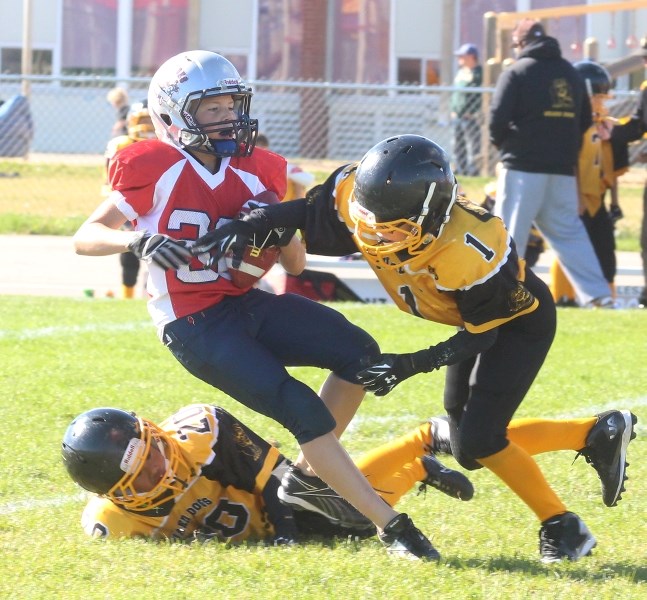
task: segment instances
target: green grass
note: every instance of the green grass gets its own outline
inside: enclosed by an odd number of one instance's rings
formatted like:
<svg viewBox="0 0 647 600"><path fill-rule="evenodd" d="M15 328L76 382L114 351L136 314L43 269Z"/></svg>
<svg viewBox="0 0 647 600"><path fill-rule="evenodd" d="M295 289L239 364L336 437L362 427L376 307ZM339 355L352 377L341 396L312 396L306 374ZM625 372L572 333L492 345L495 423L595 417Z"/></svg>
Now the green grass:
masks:
<svg viewBox="0 0 647 600"><path fill-rule="evenodd" d="M19 175L14 177L0 177L0 233L67 235L73 234L101 200L101 187L104 177L104 165L40 163L4 159L0 161L0 174ZM642 181L638 170L638 176L631 179L641 183L624 183L620 189L620 202L626 217L619 222L617 230L617 249L621 251L638 251L640 222L642 215ZM461 179L462 191L472 200L480 202L484 196L483 188L491 179L480 177L466 177ZM330 172L312 167L312 160L306 168L312 169L318 183L328 176Z"/></svg>
<svg viewBox="0 0 647 600"><path fill-rule="evenodd" d="M78 524L84 501L60 464L60 440L70 420L85 409L105 405L130 409L157 421L190 402L221 403L263 435L279 440L286 455L296 457L296 443L278 425L250 411L187 374L158 341L142 301L16 297L0 296L0 436L3 441L0 461L0 597L25 598L304 598L571 598L630 599L647 597L647 529L644 504L647 493L646 368L647 312L560 310L557 338L544 367L517 416L583 417L611 407L629 408L639 416L638 437L630 444L628 489L618 507L604 508L595 471L581 459L572 464L574 452L559 452L536 457L550 482L572 510L580 514L599 540L593 556L574 563L545 566L537 561L537 522L526 506L484 469L470 474L477 495L466 504L429 490L425 496L410 492L399 504L433 540L445 559L440 565L410 563L389 558L375 539L356 543L339 540L331 544L308 544L294 548L267 548L260 544L187 546L134 540L99 542L87 538ZM428 416L442 413L442 373L437 372L408 380L385 398L367 397L345 437L345 445L354 456L406 431ZM450 337L453 329L416 320L391 306L341 304L336 306L353 321L369 330L387 351L410 351ZM294 368L294 374L316 388L325 376L319 370Z"/></svg>

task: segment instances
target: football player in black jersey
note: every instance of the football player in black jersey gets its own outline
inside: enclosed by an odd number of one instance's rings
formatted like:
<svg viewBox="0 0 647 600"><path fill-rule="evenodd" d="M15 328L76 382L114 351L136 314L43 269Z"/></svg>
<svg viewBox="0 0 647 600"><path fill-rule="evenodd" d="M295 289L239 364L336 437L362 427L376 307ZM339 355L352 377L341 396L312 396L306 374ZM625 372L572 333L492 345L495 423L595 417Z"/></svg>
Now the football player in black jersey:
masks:
<svg viewBox="0 0 647 600"><path fill-rule="evenodd" d="M175 540L214 539L233 542L245 540L271 540L275 545L292 544L305 535L366 537L375 534L376 529L368 518L351 525L332 521L326 516L309 510L296 510L279 500L280 481L291 464L277 449L224 409L206 404L193 404L182 408L159 425L130 412L114 408L96 408L78 415L67 428L62 443L63 462L72 479L83 488L94 493L83 512L82 527L92 537L140 537ZM443 421L431 419L404 436L378 447L357 461L357 467L391 507L417 483L431 486L453 497L469 501L474 488L463 474L443 466L430 452L430 448L442 446Z"/></svg>
<svg viewBox="0 0 647 600"><path fill-rule="evenodd" d="M458 332L447 340L415 353L382 355L380 361L366 368L358 377L367 390L383 396L408 377L447 366L444 402L450 422L451 450L461 465L471 470L486 466L526 503L540 521L540 553L543 561L576 560L590 553L597 541L580 518L569 510L545 479L532 454L565 449L579 451L590 461L601 479L604 504L614 507L624 490L627 445L634 436L635 417L631 412L614 410L588 418L564 420L528 419L510 422L541 367L554 338L556 323L555 305L547 286L526 266L502 220L457 195L457 183L444 150L429 139L415 135L401 135L384 140L368 151L359 163L339 168L322 184L309 191L305 199L261 209L198 240L192 251L211 253L214 261L229 250L239 257L249 237L280 225L305 229L308 253L341 256L360 250L398 307L414 316L457 327Z"/></svg>

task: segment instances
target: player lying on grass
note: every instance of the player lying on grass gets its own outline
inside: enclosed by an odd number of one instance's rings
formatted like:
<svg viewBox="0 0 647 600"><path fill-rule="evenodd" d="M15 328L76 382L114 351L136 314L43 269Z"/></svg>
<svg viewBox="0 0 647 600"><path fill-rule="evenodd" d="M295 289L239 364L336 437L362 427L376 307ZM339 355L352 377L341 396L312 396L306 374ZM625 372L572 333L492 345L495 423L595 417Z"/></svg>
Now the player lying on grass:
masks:
<svg viewBox="0 0 647 600"><path fill-rule="evenodd" d="M604 504L614 507L624 490L627 445L634 436L636 417L628 411L611 411L585 419L555 420L529 419L520 424L513 437L508 427L548 354L556 329L556 309L548 288L517 255L515 244L501 219L456 194L458 186L445 151L429 139L415 135L400 135L384 140L368 151L359 163L339 168L322 184L309 191L306 198L252 211L249 215L206 234L191 247L192 252L211 266L227 251L239 258L249 238L279 226L303 229L308 253L341 256L360 250L397 306L411 315L459 328L456 334L445 341L411 354L382 354L379 360L359 373L358 380L369 390L382 397L410 376L447 366L443 401L449 417L452 453L465 469L488 468L534 512L540 522L540 553L544 563L587 556L597 542L581 519L567 508L547 481L532 455L544 452L568 449L579 451L592 463L602 482Z"/></svg>
<svg viewBox="0 0 647 600"><path fill-rule="evenodd" d="M274 447L222 408L202 403L183 407L159 426L130 412L112 408L98 408L82 413L69 425L62 442L63 462L73 480L82 487L98 495L90 500L83 513L82 524L87 533L96 537L123 537L140 536L161 539L186 540L212 538L235 542L246 540L268 540L275 544L292 544L307 535L371 537L376 531L370 520L352 527L346 527L310 510L293 510L294 504L283 504L278 497L281 479L291 462ZM358 467L386 502L392 506L418 482L434 487L453 497L468 500L473 496L473 486L463 474L444 467L430 452L432 419L404 436L377 448L357 461Z"/></svg>

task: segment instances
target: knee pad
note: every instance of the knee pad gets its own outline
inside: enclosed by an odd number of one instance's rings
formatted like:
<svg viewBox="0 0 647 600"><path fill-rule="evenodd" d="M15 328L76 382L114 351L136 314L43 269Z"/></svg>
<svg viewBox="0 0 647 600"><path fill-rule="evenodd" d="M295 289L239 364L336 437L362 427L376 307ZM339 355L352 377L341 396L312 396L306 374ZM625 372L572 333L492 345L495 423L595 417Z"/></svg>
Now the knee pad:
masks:
<svg viewBox="0 0 647 600"><path fill-rule="evenodd" d="M458 420L450 412L449 417L450 442L452 454L457 462L466 470L477 470L483 467L463 449L461 442L460 431L458 425Z"/></svg>
<svg viewBox="0 0 647 600"><path fill-rule="evenodd" d="M475 426L467 429L462 423L457 440L460 451L461 457L467 457L476 464L478 459L490 456L497 453L505 448L507 444L505 432L499 434L482 426ZM464 465L466 468L470 468Z"/></svg>

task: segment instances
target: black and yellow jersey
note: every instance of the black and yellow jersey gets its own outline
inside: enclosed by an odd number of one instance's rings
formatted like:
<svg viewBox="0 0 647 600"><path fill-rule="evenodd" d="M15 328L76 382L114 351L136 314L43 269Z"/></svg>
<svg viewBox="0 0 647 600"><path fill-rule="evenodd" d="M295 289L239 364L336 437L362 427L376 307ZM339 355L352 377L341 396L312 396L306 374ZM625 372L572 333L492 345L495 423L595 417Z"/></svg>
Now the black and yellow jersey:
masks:
<svg viewBox="0 0 647 600"><path fill-rule="evenodd" d="M614 186L616 177L612 147L610 141L601 139L597 122L585 132L578 162L578 184L580 196L588 213L593 216L600 210L603 196L606 190Z"/></svg>
<svg viewBox="0 0 647 600"><path fill-rule="evenodd" d="M473 334L492 329L512 319L535 310L538 302L523 285L525 277L525 261L517 256L513 241L501 220L479 206L459 196L451 209L450 217L438 235L412 262L397 270L388 270L371 265L385 289L400 309L419 317L441 323L463 327ZM338 249L338 254L349 253L348 238L354 239L355 229L349 213L349 205L352 195L356 165L350 165L333 173L328 181L314 189L308 196L309 209L307 245L308 252L332 254L332 249Z"/></svg>
<svg viewBox="0 0 647 600"><path fill-rule="evenodd" d="M186 489L182 494L157 508L147 512L132 512L116 505L107 498L93 497L86 506L82 516L82 526L87 533L95 537L144 537L156 539L191 539L195 532L213 534L220 539L236 542L250 538L261 539L273 535L274 530L267 518L261 494L274 468L284 459L277 449L261 438L225 410L214 406L198 404L185 407L159 425L177 444L186 465L175 475L186 483Z"/></svg>

